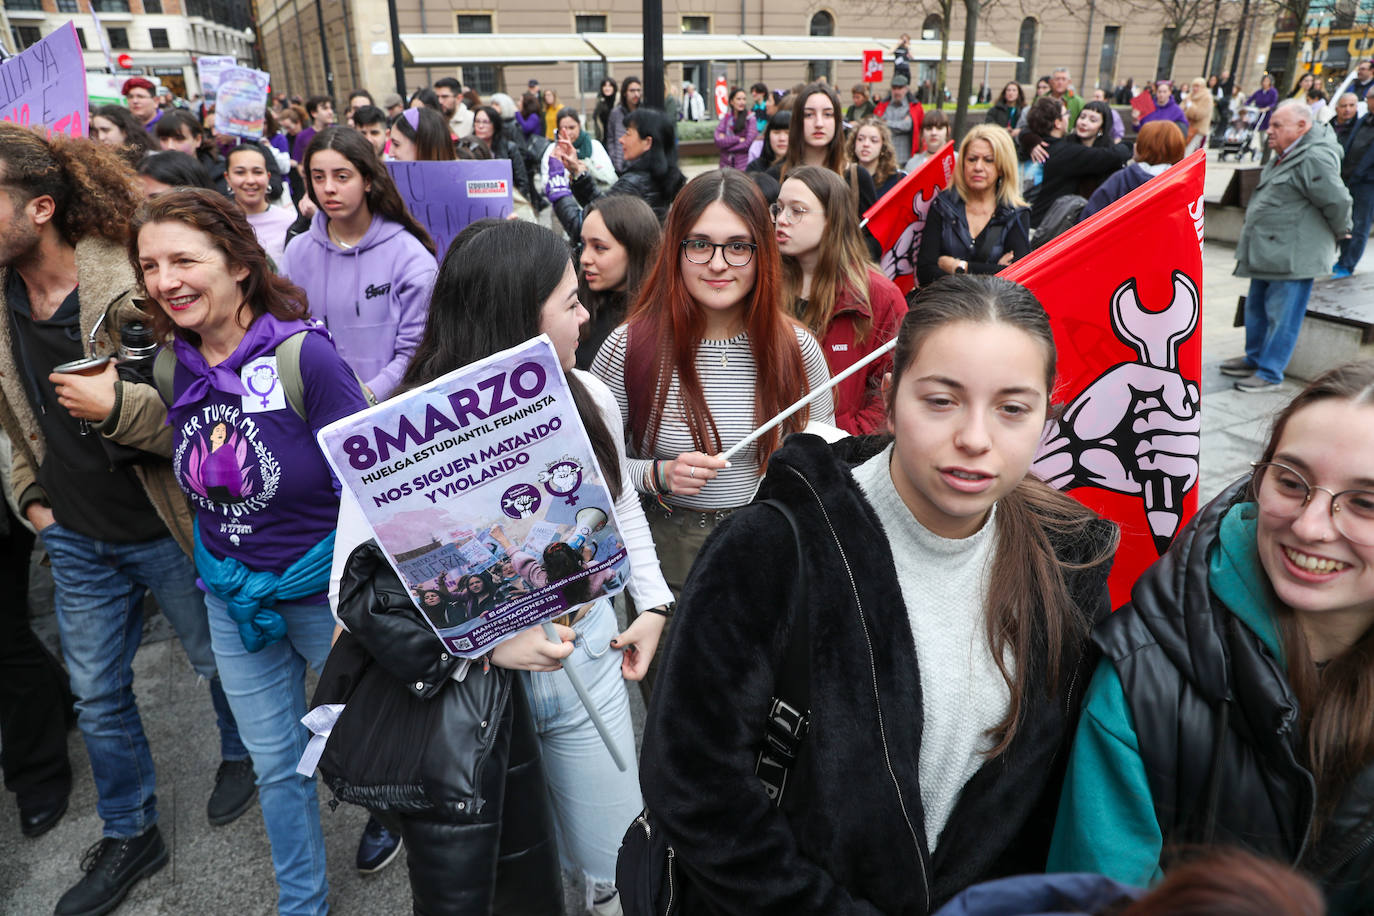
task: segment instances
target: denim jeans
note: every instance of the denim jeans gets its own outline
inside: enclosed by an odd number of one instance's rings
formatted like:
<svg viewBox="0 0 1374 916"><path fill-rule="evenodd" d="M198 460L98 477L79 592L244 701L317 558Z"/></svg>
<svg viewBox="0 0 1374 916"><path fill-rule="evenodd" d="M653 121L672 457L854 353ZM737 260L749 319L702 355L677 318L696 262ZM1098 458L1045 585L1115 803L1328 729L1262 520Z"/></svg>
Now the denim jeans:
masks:
<svg viewBox="0 0 1374 916"><path fill-rule="evenodd" d="M1246 358L1256 369L1256 374L1266 381L1278 383L1283 381L1285 368L1296 345L1313 283L1313 279L1285 280L1267 280L1252 279L1245 306Z"/></svg>
<svg viewBox="0 0 1374 916"><path fill-rule="evenodd" d="M643 808L635 762L635 745L626 686L621 674L621 653L608 645L619 631L610 599L598 599L590 612L574 626L578 634L574 653L564 663L578 672L629 767L624 773L618 769L564 671L522 672L539 739L563 866L580 870L594 885L614 882L617 853L626 830Z"/></svg>
<svg viewBox="0 0 1374 916"><path fill-rule="evenodd" d="M218 715L223 759L245 759L247 755L220 691L203 597L197 586L193 564L171 536L138 543L101 542L54 523L39 533L51 562L55 588L55 609L72 691L77 696L78 721L90 758L105 836L124 838L139 835L157 823L154 764L134 698L132 661L143 637L143 598L150 589L178 635L195 672L211 681L212 702Z"/></svg>
<svg viewBox="0 0 1374 916"><path fill-rule="evenodd" d="M1339 244L1340 255L1336 264L1353 273L1361 258L1374 224L1374 183L1361 182L1350 186L1352 198L1352 233L1350 238L1342 240Z"/></svg>
<svg viewBox="0 0 1374 916"><path fill-rule="evenodd" d="M222 599L213 594L205 594L213 647L225 691L254 764L262 813L279 888L278 911L282 914L323 914L328 912L324 841L320 820L315 778L300 777L295 769L311 735L299 719L306 714L305 675L307 665L321 672L329 650L335 623L327 604L279 603L274 606L287 625L287 635L257 652L247 651Z"/></svg>

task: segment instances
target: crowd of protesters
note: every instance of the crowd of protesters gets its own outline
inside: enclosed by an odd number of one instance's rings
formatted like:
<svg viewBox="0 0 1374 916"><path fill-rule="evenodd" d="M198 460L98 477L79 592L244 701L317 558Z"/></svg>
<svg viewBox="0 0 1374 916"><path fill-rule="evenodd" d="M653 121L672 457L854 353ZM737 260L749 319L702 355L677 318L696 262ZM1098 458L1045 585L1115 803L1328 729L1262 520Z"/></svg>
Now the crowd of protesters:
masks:
<svg viewBox="0 0 1374 916"><path fill-rule="evenodd" d="M0 640L0 758L26 837L43 835L65 815L72 783L64 726L73 715L88 750L103 829L56 914L107 913L169 858L158 825L154 760L132 691L144 593L152 591L211 696L222 758L205 809L211 824L228 824L260 802L283 914L327 913L329 889L315 777L296 770L311 733L300 722L313 705L375 702L378 729L367 742L335 735L327 753L370 777L357 869L376 872L405 848L416 913L563 913L561 870L578 875L591 913L647 912L617 884L617 849L635 822L667 838L673 913L1031 913L1044 900L1084 913L1232 912L1374 913L1374 363L1352 364L1318 377L1280 412L1253 473L1208 504L1114 615L1105 585L1119 537L1115 526L1030 473L1055 394L1056 344L1042 303L997 272L1200 149L1241 94L1228 79L1147 86L1152 109L1126 127L1102 90L1084 99L1061 68L1028 91L1008 83L982 123L958 137L942 110L925 110L900 64L883 99L856 85L849 107L828 84L734 87L713 136L720 167L686 178L675 125L707 117L699 91L687 82L665 110L646 104L640 79L605 80L586 120L548 88L482 97L450 76L410 96L278 99L259 141L216 132L212 110L158 106L152 82L129 79L120 104L93 110L88 140L0 125L0 413L5 435L9 598ZM567 545L535 558L494 529L501 571L410 592L391 569L314 441L324 425L542 333L552 340L615 505L631 569L621 612L590 577L554 642L534 627L471 666L440 651L429 621L477 617L586 559ZM1244 355L1222 364L1244 392L1281 383L1313 277L1354 272L1374 210L1374 118L1341 101L1328 128L1302 85L1287 100L1257 92L1274 155L1242 230L1236 273L1252 280ZM508 159L516 202L510 219L474 222L443 251L404 204L386 161ZM863 213L954 141L953 181L930 206L908 297L882 271ZM795 772L775 786L760 767L764 730L798 664L805 669L810 714ZM27 558L35 537L51 562L62 664L32 635L26 611ZM583 704L594 705L623 754L635 756L626 682L652 696L638 771L616 771ZM893 340L894 349L725 461L721 453L799 399ZM290 399L256 405L245 386L263 364L280 371ZM576 669L592 691L579 699L559 668ZM370 669L390 693L353 693ZM323 674L308 702L306 670Z"/></svg>

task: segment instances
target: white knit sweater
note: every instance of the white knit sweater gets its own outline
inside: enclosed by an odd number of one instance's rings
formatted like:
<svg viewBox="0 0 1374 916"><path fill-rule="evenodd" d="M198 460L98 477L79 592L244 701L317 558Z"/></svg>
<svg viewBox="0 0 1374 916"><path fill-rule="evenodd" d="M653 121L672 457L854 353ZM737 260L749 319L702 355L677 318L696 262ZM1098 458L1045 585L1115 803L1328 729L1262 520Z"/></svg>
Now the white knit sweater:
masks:
<svg viewBox="0 0 1374 916"><path fill-rule="evenodd" d="M928 845L933 852L950 813L966 783L985 762L984 753L993 746L985 732L999 722L1009 706L1009 691L988 647L984 610L994 549L995 509L981 529L966 539L946 539L931 532L917 520L898 493L890 475L891 446L853 471L856 481L877 514L891 546L898 579L913 634L920 673L923 702L923 730L918 763Z"/></svg>

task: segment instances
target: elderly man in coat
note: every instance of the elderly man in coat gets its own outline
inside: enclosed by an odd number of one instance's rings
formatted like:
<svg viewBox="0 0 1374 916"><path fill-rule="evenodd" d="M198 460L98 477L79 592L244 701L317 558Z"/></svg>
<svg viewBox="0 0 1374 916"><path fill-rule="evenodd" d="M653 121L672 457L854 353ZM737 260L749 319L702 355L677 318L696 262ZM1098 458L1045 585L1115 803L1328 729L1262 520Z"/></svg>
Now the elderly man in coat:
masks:
<svg viewBox="0 0 1374 916"><path fill-rule="evenodd" d="M1339 241L1351 235L1353 199L1341 179L1342 150L1328 126L1315 124L1306 101L1293 99L1279 104L1268 127L1268 144L1277 155L1265 168L1249 205L1237 247L1235 275L1252 280L1245 306L1246 353L1221 364L1223 374L1240 377L1234 388L1246 393L1277 388L1296 344L1314 277L1327 275Z"/></svg>

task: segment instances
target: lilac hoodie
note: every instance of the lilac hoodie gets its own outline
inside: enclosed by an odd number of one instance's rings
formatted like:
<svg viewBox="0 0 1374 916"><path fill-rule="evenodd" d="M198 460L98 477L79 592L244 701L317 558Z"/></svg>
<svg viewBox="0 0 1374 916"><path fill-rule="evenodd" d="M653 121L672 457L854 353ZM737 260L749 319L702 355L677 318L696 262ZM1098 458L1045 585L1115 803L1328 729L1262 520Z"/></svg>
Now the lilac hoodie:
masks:
<svg viewBox="0 0 1374 916"><path fill-rule="evenodd" d="M280 264L280 273L305 290L310 313L327 325L339 352L379 400L389 397L398 385L423 333L437 270L436 258L400 224L375 214L363 239L353 249L342 249L329 239L326 214L317 212L308 231L290 241Z"/></svg>

